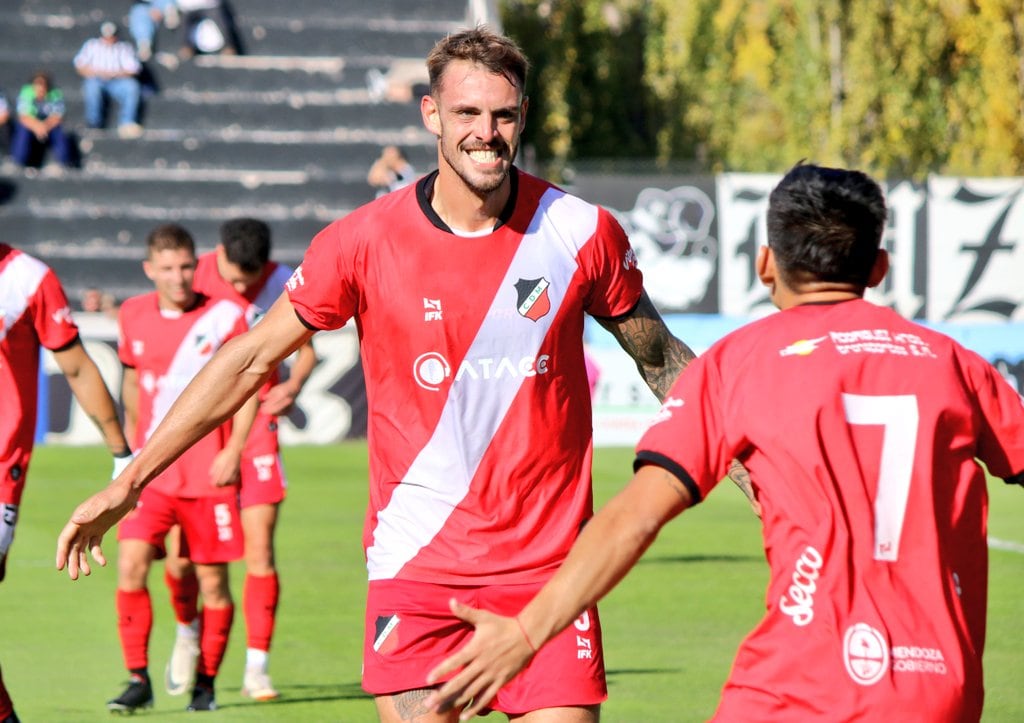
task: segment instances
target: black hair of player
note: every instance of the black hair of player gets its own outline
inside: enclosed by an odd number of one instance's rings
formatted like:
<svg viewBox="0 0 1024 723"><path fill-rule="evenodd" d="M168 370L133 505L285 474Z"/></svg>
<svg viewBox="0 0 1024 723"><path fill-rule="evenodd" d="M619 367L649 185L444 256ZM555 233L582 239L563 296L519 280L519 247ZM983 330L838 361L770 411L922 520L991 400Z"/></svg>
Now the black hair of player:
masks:
<svg viewBox="0 0 1024 723"><path fill-rule="evenodd" d="M879 250L887 217L885 198L880 186L864 172L818 166L800 162L789 171L770 194L767 218L768 244L774 254L779 273L790 286L812 281L847 283L862 287L866 286Z"/></svg>
<svg viewBox="0 0 1024 723"><path fill-rule="evenodd" d="M220 241L228 261L236 265L246 273L259 273L269 261L271 248L271 233L268 224L259 219L244 217L227 220L220 227Z"/></svg>

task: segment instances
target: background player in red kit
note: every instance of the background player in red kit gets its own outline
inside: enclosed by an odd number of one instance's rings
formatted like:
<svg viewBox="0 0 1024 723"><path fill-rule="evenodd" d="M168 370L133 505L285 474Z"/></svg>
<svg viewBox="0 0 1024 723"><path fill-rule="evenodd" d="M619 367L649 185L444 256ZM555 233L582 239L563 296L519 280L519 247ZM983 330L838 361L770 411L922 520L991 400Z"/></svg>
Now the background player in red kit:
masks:
<svg viewBox="0 0 1024 723"><path fill-rule="evenodd" d="M41 346L51 350L76 399L99 430L115 459L114 478L127 463L130 453L113 400L95 364L85 351L65 293L55 274L42 262L5 244L0 244L0 508L0 582L5 578L7 557L13 541L22 496L35 439L40 351ZM0 723L12 723L17 721L9 695L0 677Z"/></svg>
<svg viewBox="0 0 1024 723"><path fill-rule="evenodd" d="M741 645L715 717L716 721L802 720L978 721L983 706L982 663L987 595L986 477L976 457L1007 482L1024 484L1024 401L987 361L952 340L862 299L864 289L882 281L889 261L880 244L887 214L881 188L860 172L800 165L791 170L770 195L767 247L760 249L756 270L781 312L727 335L682 374L637 447L636 473L629 485L590 521L564 565L545 588L513 618L501 618L453 602L453 611L478 627L472 642L437 668L432 678L463 668L429 703L462 703L472 698L474 711L577 614L616 585L670 519L702 499L716 486L734 457L748 467L762 515L770 573L766 616Z"/></svg>
<svg viewBox="0 0 1024 723"><path fill-rule="evenodd" d="M311 342L301 346L286 378L282 382L276 374L260 391L260 410L246 440L240 471L240 504L245 549L246 575L243 591L243 606L247 635L246 662L242 693L256 700L265 701L279 697L269 677L269 653L280 589L273 544L279 506L286 494L286 480L279 452L278 417L292 405L316 364L316 355ZM293 269L270 260L271 234L268 224L255 218L236 218L225 222L220 229L220 240L215 251L199 256L194 282L195 291L216 299L230 299L247 308L251 324L259 320L282 293ZM181 694L190 688L198 654L198 584L190 561L172 553L169 545L165 579L171 592L178 624L174 650L167 670L166 683L169 694Z"/></svg>
<svg viewBox="0 0 1024 723"><path fill-rule="evenodd" d="M163 555L165 538L174 525L180 526L182 554L194 562L202 598L200 654L189 710L214 710L214 680L226 649L234 610L228 582L228 562L241 558L243 546L236 485L242 449L257 408L253 398L238 411L232 424L222 425L197 441L176 461L165 468L140 498L136 509L118 525L119 546L117 604L121 645L131 681L122 694L107 703L112 711L130 711L151 705L153 698L148 672L148 642L152 624L152 605L146 582L152 561ZM127 428L141 448L182 390L223 343L247 329L244 308L229 300L216 300L193 291L192 283L196 262L193 238L182 226L168 224L156 228L149 234L144 271L157 290L125 301L119 312L119 356L125 368L122 393Z"/></svg>
<svg viewBox="0 0 1024 723"><path fill-rule="evenodd" d="M524 89L528 61L509 39L479 27L440 40L427 59L432 91L421 102L423 122L438 139L438 170L357 210L318 233L288 285L288 291L246 335L229 343L199 375L119 480L80 506L58 540L58 565L88 572L86 549L103 556L98 544L105 529L120 516L157 469L241 403L281 361L319 329L339 328L353 318L358 327L369 409L370 491L364 538L370 580L366 616L363 687L374 695L381 720L446 721L456 714L437 715L423 708L426 675L434 664L467 640L473 629L449 613L447 601L456 588L488 603L518 608L555 572L592 510L591 472L592 440L591 402L582 345L585 314L597 317L633 358L649 386L661 399L693 353L671 335L648 298L628 238L610 213L513 167L527 106ZM606 690L597 610L587 610L574 630L551 645L492 705L519 721L596 722Z"/></svg>

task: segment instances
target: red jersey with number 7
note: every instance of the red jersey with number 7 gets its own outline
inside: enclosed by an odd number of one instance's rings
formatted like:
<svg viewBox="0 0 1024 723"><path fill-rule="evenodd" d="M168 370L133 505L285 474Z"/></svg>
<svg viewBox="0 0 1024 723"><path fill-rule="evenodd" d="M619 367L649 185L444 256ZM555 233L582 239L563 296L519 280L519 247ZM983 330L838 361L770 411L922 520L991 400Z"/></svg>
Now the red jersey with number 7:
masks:
<svg viewBox="0 0 1024 723"><path fill-rule="evenodd" d="M124 365L135 369L138 383L138 408L133 448L140 448L150 436L180 394L217 350L229 339L247 331L244 308L229 300L215 300L199 294L193 308L183 312L160 310L155 291L126 300L119 310L119 357ZM232 428L229 420L198 441L149 484L153 487L171 496L193 498L220 495L225 491L211 484L209 469L214 458L224 447Z"/></svg>
<svg viewBox="0 0 1024 723"><path fill-rule="evenodd" d="M836 304L797 306L746 326L722 339L683 373L637 447L637 464L657 464L680 476L698 501L715 487L735 457L748 468L762 511L764 543L770 570L766 616L741 645L723 693L716 721L821 720L977 721L983 702L982 668L987 592L987 479L977 457L998 477L1024 474L1024 405L1020 396L986 360L947 337L901 318L894 312L859 299Z"/></svg>

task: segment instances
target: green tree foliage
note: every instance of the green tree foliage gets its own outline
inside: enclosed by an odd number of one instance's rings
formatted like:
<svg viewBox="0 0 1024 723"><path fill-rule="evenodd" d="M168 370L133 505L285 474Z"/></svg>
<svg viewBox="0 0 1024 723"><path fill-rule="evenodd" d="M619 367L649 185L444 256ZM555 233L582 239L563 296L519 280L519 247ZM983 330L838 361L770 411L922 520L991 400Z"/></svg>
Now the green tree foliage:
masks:
<svg viewBox="0 0 1024 723"><path fill-rule="evenodd" d="M930 172L971 175L1024 175L1024 14L1017 0L706 0L505 0L502 6L505 29L521 43L535 64L527 138L556 177L575 158L646 157L662 165L690 162L704 170L780 172L799 159L861 167L880 174L915 177Z"/></svg>

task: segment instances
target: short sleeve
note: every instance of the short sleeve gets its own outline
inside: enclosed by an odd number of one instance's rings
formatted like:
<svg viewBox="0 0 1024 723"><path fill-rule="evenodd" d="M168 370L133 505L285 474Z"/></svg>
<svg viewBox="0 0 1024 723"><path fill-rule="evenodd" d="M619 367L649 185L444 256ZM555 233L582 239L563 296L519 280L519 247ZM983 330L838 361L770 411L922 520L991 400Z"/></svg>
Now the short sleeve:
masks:
<svg viewBox="0 0 1024 723"><path fill-rule="evenodd" d="M695 502L702 500L719 483L735 453L728 446L722 410L726 406L721 397L722 384L714 360L705 355L693 361L674 383L662 406L637 444L635 468L651 463L662 467L676 475L687 487Z"/></svg>
<svg viewBox="0 0 1024 723"><path fill-rule="evenodd" d="M330 225L314 237L301 263L295 270L286 284L286 289L292 304L301 319L311 328L324 330L341 328L356 313L360 294L355 272L356 263L353 242L345 236L343 223L339 221Z"/></svg>
<svg viewBox="0 0 1024 723"><path fill-rule="evenodd" d="M598 222L594 237L586 247L581 262L584 272L593 282L586 310L591 315L600 318L613 318L630 312L639 301L643 288L643 278L637 264L636 256L622 227L606 209L600 208L598 216Z"/></svg>
<svg viewBox="0 0 1024 723"><path fill-rule="evenodd" d="M1024 473L1024 399L994 367L979 355L967 350L961 350L972 385L981 418L977 455L986 465L991 473L1001 478L1016 477Z"/></svg>
<svg viewBox="0 0 1024 723"><path fill-rule="evenodd" d="M74 321L66 295L57 277L51 270L47 270L33 296L29 306L34 328L42 346L51 350L57 350L66 346L78 337L79 331Z"/></svg>

